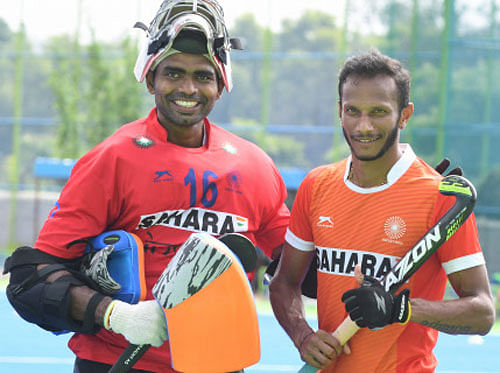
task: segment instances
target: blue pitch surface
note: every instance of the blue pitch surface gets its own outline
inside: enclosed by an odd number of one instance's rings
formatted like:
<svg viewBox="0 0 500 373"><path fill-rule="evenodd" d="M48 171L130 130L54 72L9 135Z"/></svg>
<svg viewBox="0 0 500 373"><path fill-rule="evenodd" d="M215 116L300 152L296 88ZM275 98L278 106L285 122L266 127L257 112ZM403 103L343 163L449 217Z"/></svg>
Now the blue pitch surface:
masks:
<svg viewBox="0 0 500 373"><path fill-rule="evenodd" d="M24 321L14 312L7 300L4 291L0 291L0 313L2 317L2 328L0 328L0 372L31 373L31 372L44 373L72 372L73 355L66 345L69 335L56 336ZM481 373L500 372L500 335L488 335L484 337L452 336L441 334L435 352L439 361L437 372L442 373ZM259 363L246 369L247 372L265 373L296 372L303 365L293 345L276 321L272 314L259 314L262 349L262 357ZM315 326L315 319L310 319L311 324Z"/></svg>

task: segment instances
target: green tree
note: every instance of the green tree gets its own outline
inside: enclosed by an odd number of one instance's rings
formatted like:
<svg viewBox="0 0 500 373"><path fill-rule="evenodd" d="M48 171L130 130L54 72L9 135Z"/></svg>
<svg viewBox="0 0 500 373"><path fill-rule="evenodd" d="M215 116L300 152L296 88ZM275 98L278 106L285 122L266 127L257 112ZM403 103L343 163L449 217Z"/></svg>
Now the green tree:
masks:
<svg viewBox="0 0 500 373"><path fill-rule="evenodd" d="M498 167L489 172L489 174L485 176L480 184L479 184L477 189L478 193L478 206L486 207L492 211L487 215L496 219L500 219L500 188L498 188L500 181L500 168Z"/></svg>
<svg viewBox="0 0 500 373"><path fill-rule="evenodd" d="M87 146L92 147L110 135L121 125L135 120L141 116L142 102L144 87L135 80L133 72L136 56L136 44L127 38L114 47L104 45L94 40L88 47L88 64L86 73L89 77L84 90L86 111L85 126L87 137ZM107 55L103 54L103 50L107 50Z"/></svg>
<svg viewBox="0 0 500 373"><path fill-rule="evenodd" d="M81 115L79 107L79 101L81 97L81 88L80 84L81 70L79 51L80 47L77 41L73 41L67 36L59 36L52 39L48 45L48 49L51 53L53 66L49 82L54 100L54 108L58 121L57 133L55 139L54 156L64 158L77 158L80 154L80 143L81 145L79 126Z"/></svg>
<svg viewBox="0 0 500 373"><path fill-rule="evenodd" d="M241 51L236 50L231 53L234 86L230 94L225 91L222 97L215 107L210 116L215 121L222 124L232 123L235 118L245 118L249 120L254 120L258 123L260 116L261 76L261 72L263 53L263 29L257 22L254 16L250 14L245 14L236 19L233 27L229 32L232 37L238 37L242 40L245 49Z"/></svg>
<svg viewBox="0 0 500 373"><path fill-rule="evenodd" d="M62 157L76 158L107 137L123 124L135 120L143 114L144 87L139 84L134 78L133 71L136 55L136 45L129 39L125 39L116 45L106 45L94 39L87 47L78 46L77 50L82 50L82 54L76 55L67 53L73 42L66 37L62 37L53 40L50 45L50 49L53 56L53 70L50 83L54 99L55 109L59 122L56 139L56 147L55 156Z"/></svg>

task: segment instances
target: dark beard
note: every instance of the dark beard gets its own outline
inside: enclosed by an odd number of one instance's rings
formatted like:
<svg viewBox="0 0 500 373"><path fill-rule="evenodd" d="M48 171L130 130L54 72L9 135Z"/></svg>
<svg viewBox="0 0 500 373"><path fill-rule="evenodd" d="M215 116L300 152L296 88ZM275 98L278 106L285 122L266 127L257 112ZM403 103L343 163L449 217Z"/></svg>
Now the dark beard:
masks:
<svg viewBox="0 0 500 373"><path fill-rule="evenodd" d="M398 126L400 120L401 112L396 122L396 124L391 132L384 145L381 149L376 155L372 156L359 156L354 150L352 145L347 136L343 127L342 128L343 133L344 137L350 148L351 152L358 159L362 161L373 161L378 159L382 157L395 142L397 138L399 129Z"/></svg>

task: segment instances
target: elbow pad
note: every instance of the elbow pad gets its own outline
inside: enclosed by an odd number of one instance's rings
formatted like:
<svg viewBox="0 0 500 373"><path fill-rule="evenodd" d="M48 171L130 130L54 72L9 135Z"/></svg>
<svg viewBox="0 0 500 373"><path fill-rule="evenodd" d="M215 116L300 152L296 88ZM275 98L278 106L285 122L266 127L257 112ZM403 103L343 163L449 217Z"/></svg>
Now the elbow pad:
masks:
<svg viewBox="0 0 500 373"><path fill-rule="evenodd" d="M5 261L4 274L10 272L10 278L6 293L10 303L22 318L29 322L36 324L46 330L54 332L71 331L87 334L95 334L101 327L95 324L95 309L104 296L98 293L91 298L86 310L83 322L70 318L70 305L71 299L69 291L71 286L86 286L93 287L92 283L86 279L76 269L79 265L79 260L64 260L30 247L20 247ZM62 270L70 272L70 274L64 275L52 283L46 280L49 275ZM36 270L39 264L49 264L40 270Z"/></svg>

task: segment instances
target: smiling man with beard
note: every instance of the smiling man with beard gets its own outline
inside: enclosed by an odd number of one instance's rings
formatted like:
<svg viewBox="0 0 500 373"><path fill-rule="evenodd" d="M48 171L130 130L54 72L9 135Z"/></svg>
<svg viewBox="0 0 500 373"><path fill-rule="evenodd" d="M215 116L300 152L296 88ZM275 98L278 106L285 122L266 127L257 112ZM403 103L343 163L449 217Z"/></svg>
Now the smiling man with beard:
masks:
<svg viewBox="0 0 500 373"><path fill-rule="evenodd" d="M492 326L495 315L484 258L479 243L474 215L418 269L398 295L387 292L378 282L454 203L454 198L442 195L437 188L443 176L415 155L410 145L400 143L400 132L406 127L414 109L409 99L410 76L398 61L373 51L347 59L339 74L339 114L344 135L351 151L349 158L333 164L321 166L311 171L300 186L292 210L291 219L277 272L270 285L270 297L275 315L296 346L305 362L323 372L404 372L411 373L434 372L437 362L432 352L437 340L438 331L453 334L486 334ZM317 299L319 331L312 330L305 319L300 291L302 282L312 260L317 263ZM361 329L348 343L342 346L332 334L348 313ZM457 299L442 301L447 279L458 295Z"/></svg>

